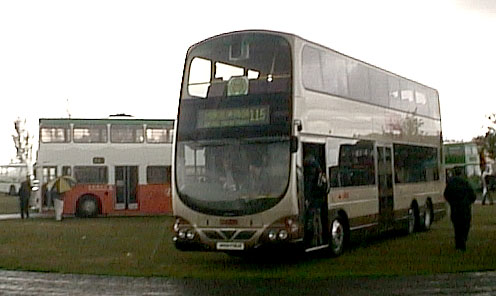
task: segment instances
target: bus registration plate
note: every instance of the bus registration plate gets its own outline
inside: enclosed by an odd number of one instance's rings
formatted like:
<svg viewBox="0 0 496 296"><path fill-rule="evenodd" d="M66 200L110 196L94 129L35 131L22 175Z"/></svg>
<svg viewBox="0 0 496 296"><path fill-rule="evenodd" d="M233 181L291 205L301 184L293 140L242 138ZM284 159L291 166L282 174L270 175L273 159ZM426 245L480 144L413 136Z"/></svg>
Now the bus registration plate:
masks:
<svg viewBox="0 0 496 296"><path fill-rule="evenodd" d="M217 250L244 250L244 243L240 242L217 242L216 246L217 248Z"/></svg>

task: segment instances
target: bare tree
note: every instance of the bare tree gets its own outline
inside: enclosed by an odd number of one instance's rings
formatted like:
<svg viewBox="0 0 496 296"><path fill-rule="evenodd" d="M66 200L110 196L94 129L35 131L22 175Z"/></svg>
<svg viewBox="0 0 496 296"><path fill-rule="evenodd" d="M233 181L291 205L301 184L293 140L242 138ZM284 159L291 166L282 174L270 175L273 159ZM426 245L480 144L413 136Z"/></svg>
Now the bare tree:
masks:
<svg viewBox="0 0 496 296"><path fill-rule="evenodd" d="M29 133L29 132L26 128L26 119L22 120L18 117L14 122L14 126L15 132L12 136L16 149L16 158L17 162L24 163L31 163L32 157L32 145L33 137Z"/></svg>

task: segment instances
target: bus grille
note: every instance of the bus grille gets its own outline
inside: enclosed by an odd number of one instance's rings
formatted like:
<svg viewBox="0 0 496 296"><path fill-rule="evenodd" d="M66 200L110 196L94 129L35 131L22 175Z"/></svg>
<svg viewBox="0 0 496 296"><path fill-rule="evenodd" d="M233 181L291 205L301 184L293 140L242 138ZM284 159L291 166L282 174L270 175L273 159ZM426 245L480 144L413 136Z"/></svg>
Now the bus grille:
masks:
<svg viewBox="0 0 496 296"><path fill-rule="evenodd" d="M252 238L256 232L257 231L249 230L240 231L226 230L218 230L220 231L212 230L206 230L202 232L207 236L208 239L215 240L248 240Z"/></svg>

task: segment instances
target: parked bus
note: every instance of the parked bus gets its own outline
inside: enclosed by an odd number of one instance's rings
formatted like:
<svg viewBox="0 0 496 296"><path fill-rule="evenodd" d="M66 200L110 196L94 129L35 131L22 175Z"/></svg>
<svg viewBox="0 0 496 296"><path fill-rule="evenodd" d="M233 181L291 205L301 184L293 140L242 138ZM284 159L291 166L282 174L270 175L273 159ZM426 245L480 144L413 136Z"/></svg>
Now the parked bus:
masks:
<svg viewBox="0 0 496 296"><path fill-rule="evenodd" d="M38 192L36 200L37 208L43 211L53 209L53 203L46 191L46 184L58 176L66 175L74 177L77 181L77 185L65 194L63 214L68 215L88 216L105 215L162 214L171 212L170 177L172 139L174 120L154 120L111 117L107 119L40 119L39 123L40 133L35 172L41 188Z"/></svg>
<svg viewBox="0 0 496 296"><path fill-rule="evenodd" d="M432 222L445 214L441 123L438 92L434 89L363 62L294 35L268 31L239 31L213 37L189 47L186 58L175 135L172 187L173 213L176 218L174 242L178 249L241 252L267 247L284 248L294 246L309 251L326 249L333 255L341 254L352 234L401 227L409 232L430 228ZM315 197L308 180L323 180L327 185L320 203L311 202ZM310 178L318 166L321 172L319 178ZM311 181L321 186L322 181Z"/></svg>
<svg viewBox="0 0 496 296"><path fill-rule="evenodd" d="M476 143L468 142L463 143L444 143L445 159L445 168L447 171L452 170L455 168L460 167L463 171L464 176L471 178L480 178L482 174L481 169L480 155Z"/></svg>
<svg viewBox="0 0 496 296"><path fill-rule="evenodd" d="M28 165L24 163L12 163L14 164L0 165L0 192L9 194L10 195L17 195L20 187L21 183L26 180L26 177L29 173Z"/></svg>

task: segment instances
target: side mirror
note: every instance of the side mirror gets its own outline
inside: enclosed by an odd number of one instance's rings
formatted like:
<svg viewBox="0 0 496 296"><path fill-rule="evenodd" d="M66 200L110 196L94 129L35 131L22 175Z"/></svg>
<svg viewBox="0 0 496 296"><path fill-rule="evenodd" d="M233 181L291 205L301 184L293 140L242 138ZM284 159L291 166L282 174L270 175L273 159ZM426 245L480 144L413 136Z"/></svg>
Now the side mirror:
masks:
<svg viewBox="0 0 496 296"><path fill-rule="evenodd" d="M291 136L290 141L290 152L292 153L296 153L298 151L298 147L299 143L298 138L295 136Z"/></svg>

